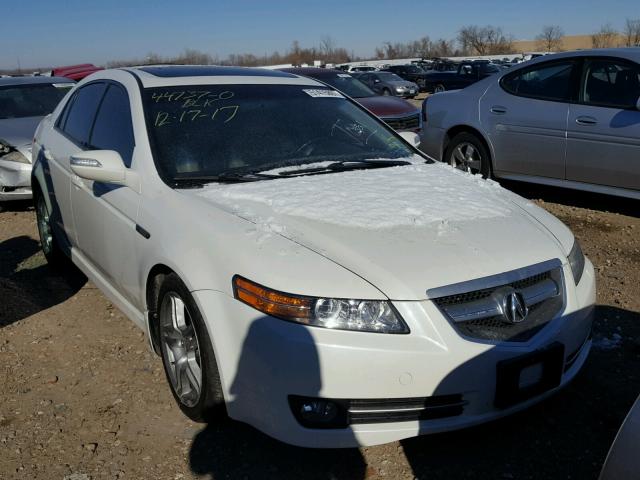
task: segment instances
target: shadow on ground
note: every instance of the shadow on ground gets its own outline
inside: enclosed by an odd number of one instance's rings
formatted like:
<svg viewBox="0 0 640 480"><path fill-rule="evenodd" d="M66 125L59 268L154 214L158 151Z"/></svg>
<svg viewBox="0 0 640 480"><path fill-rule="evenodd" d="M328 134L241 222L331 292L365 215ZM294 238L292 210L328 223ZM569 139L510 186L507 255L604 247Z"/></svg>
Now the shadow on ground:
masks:
<svg viewBox="0 0 640 480"><path fill-rule="evenodd" d="M75 294L88 280L70 261L63 271L53 272L48 266L37 241L27 236L20 236L8 239L0 243L0 328L7 326L55 305L63 302Z"/></svg>

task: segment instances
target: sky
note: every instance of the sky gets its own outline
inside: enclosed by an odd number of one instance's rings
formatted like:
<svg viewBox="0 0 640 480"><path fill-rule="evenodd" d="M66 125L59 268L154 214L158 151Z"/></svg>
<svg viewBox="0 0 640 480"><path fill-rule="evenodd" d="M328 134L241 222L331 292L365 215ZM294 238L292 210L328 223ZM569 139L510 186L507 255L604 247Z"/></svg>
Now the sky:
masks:
<svg viewBox="0 0 640 480"><path fill-rule="evenodd" d="M252 53L260 56L277 50L283 53L297 39L303 48L318 45L323 37L330 36L336 45L363 57L373 55L375 47L387 42L407 42L427 35L431 38L454 38L462 25L497 25L517 40L534 38L545 25L560 25L568 35L592 33L608 22L616 29L622 29L626 18L640 18L639 0L526 0L448 0L442 1L404 0L317 0L313 1L257 0L218 1L214 0L66 0L23 0L11 2L11 8L5 13L0 31L0 68L41 67L83 63L103 64L110 60L141 58L152 52L165 56L175 56L189 47L222 58L231 53Z"/></svg>

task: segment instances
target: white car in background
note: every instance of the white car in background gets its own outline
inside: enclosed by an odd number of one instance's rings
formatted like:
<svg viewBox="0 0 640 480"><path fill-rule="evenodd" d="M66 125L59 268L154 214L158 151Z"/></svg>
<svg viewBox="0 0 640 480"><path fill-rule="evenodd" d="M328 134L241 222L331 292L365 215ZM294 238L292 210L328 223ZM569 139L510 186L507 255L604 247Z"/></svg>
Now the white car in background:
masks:
<svg viewBox="0 0 640 480"><path fill-rule="evenodd" d="M351 99L315 80L277 71L223 67L162 66L109 70L90 75L38 128L35 139L33 184L39 231L45 256L55 265L69 258L148 335L152 346L162 357L168 382L179 406L192 419L213 421L221 410L284 442L309 447L349 447L378 444L413 436L470 426L516 412L550 395L574 377L587 359L595 294L594 271L569 229L550 214L497 185L433 161L415 150L416 133L398 134Z"/></svg>
<svg viewBox="0 0 640 480"><path fill-rule="evenodd" d="M31 193L30 183L31 177L31 144L36 127L43 117L51 112L72 86L75 82L66 78L48 77L6 77L0 79L0 212L5 201L31 199Z"/></svg>

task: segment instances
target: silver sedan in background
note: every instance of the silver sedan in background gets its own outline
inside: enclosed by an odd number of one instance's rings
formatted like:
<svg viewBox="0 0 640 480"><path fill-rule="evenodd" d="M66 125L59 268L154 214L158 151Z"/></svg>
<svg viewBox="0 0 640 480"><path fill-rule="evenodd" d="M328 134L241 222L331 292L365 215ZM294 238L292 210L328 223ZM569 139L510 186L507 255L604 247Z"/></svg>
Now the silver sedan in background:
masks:
<svg viewBox="0 0 640 480"><path fill-rule="evenodd" d="M30 182L32 165L31 150L32 140L37 126L44 116L52 112L59 102L75 82L66 78L50 77L0 77L0 211L4 201L30 199L32 195Z"/></svg>
<svg viewBox="0 0 640 480"><path fill-rule="evenodd" d="M364 73L355 73L352 75L380 95L392 95L407 98L414 98L419 92L419 88L417 84L403 79L397 75L391 72L368 72Z"/></svg>
<svg viewBox="0 0 640 480"><path fill-rule="evenodd" d="M620 48L570 52L545 56L525 63L460 90L435 94L424 101L422 108L424 124L421 149L430 155L463 170L488 176L560 186L640 199L640 48Z"/></svg>

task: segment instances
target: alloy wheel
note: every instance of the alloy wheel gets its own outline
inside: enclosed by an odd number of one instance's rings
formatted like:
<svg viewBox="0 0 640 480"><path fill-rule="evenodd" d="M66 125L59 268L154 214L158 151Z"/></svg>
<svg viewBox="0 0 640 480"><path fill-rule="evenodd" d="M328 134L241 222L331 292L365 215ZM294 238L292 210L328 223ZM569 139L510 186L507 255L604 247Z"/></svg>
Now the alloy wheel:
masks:
<svg viewBox="0 0 640 480"><path fill-rule="evenodd" d="M450 157L450 165L458 169L471 173L478 173L481 171L482 159L480 151L472 144L468 142L460 142L453 150Z"/></svg>
<svg viewBox="0 0 640 480"><path fill-rule="evenodd" d="M166 358L168 375L173 389L176 395L185 406L192 407L196 405L200 399L202 388L202 363L197 335L188 309L181 297L176 292L168 292L164 297L160 311L161 342Z"/></svg>
<svg viewBox="0 0 640 480"><path fill-rule="evenodd" d="M436 93L442 92L446 91L446 89L443 84L439 84L435 86L434 91Z"/></svg>

